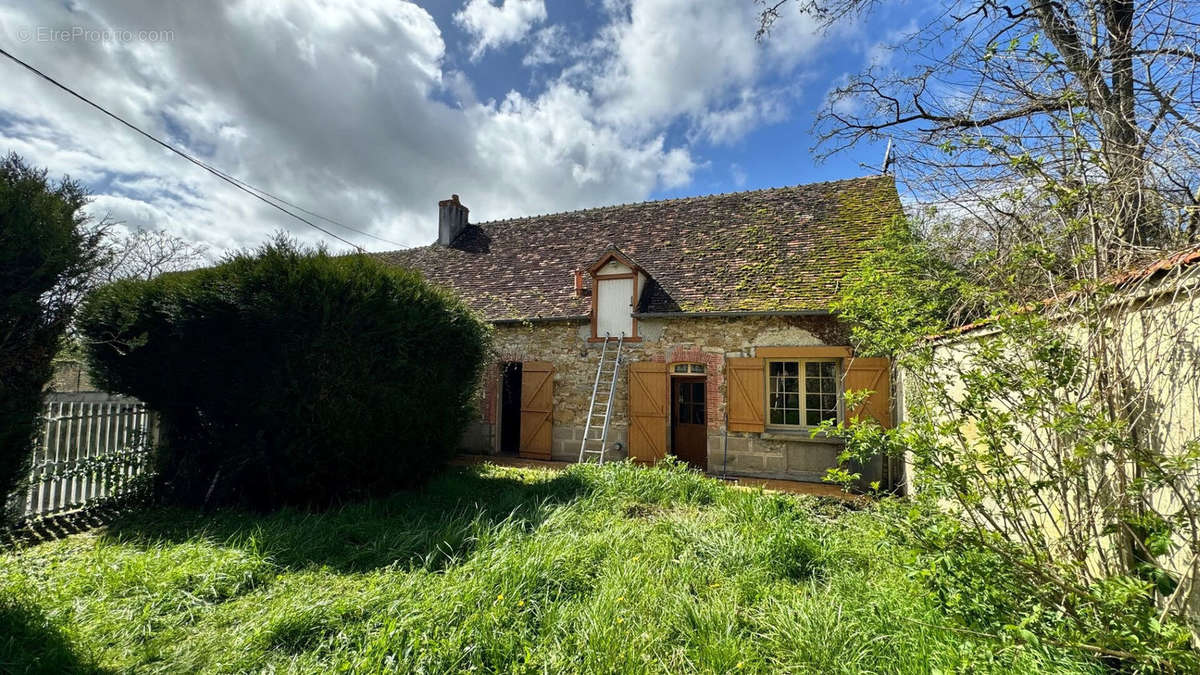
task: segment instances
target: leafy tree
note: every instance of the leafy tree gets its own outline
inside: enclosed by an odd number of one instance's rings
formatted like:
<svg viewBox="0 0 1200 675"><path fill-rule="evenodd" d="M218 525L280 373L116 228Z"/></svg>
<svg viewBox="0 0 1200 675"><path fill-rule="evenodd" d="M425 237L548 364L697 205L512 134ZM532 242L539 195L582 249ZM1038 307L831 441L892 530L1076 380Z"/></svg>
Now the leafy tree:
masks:
<svg viewBox="0 0 1200 675"><path fill-rule="evenodd" d="M911 221L900 219L890 225L878 239L875 247L847 272L841 283L839 296L831 308L851 326L851 337L859 354L866 356L886 356L903 351L925 336L941 332L953 324L975 316L986 306L982 291L970 284L963 272L946 260L933 243L919 235Z"/></svg>
<svg viewBox="0 0 1200 675"><path fill-rule="evenodd" d="M28 166L14 153L0 161L0 496L12 494L26 474L31 453L31 443L37 429L43 389L52 374L52 360L73 317L79 297L102 258L101 243L104 228L91 226L81 210L88 200L83 186L66 178L52 183L45 172Z"/></svg>

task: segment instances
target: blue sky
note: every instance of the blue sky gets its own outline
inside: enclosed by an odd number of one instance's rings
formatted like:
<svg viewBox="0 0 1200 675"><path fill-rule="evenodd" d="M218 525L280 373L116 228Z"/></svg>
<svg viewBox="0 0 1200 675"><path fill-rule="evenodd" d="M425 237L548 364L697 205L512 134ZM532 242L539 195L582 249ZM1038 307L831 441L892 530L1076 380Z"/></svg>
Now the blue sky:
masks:
<svg viewBox="0 0 1200 675"><path fill-rule="evenodd" d="M873 171L881 162L885 144L864 145L852 153L842 153L818 163L813 156L810 126L827 89L843 74L860 69L879 40L870 37L903 13L892 8L866 25L856 26L848 50L840 39L830 42L815 59L793 74L771 74L764 81L775 86L799 86L784 119L759 125L734 141L716 144L702 140L691 145L707 164L696 172L689 184L671 188L657 187L649 197L655 199L762 188L849 177ZM471 60L473 38L452 18L464 5L458 1L420 3L430 12L446 34L448 59L470 76L480 97L501 99L512 89L531 95L546 87L554 73L545 68L530 67L521 63L527 51L527 40L489 51L484 59ZM564 26L575 36L593 37L605 19L601 2L546 2L546 25ZM687 144L687 126L677 123L666 128L668 145ZM753 43L753 33L743 32L741 37ZM790 39L786 30L780 39Z"/></svg>
<svg viewBox="0 0 1200 675"><path fill-rule="evenodd" d="M1 44L14 53L132 121L250 183L387 241L329 228L372 251L432 241L436 201L458 192L476 221L626 202L788 185L871 174L882 160L883 144L865 144L820 164L812 157L810 126L826 92L847 74L880 57L879 44L914 19L906 3L891 4L869 21L821 31L796 10L785 13L768 41L755 42L757 5L750 0L445 0L415 3L394 0L190 1L185 0L75 0L0 7ZM87 182L96 196L90 211L133 228L167 229L208 245L213 252L254 245L281 228L306 241L344 246L272 211L5 62L5 87L0 89L0 150L18 152L31 162Z"/></svg>

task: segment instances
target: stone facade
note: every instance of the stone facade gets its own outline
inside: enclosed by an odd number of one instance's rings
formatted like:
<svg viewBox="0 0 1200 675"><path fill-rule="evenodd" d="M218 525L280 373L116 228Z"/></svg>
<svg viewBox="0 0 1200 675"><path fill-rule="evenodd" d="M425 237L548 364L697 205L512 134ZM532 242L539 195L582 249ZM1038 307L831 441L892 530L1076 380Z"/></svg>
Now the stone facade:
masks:
<svg viewBox="0 0 1200 675"><path fill-rule="evenodd" d="M53 364L54 371L51 379L46 386L46 390L52 392L93 392L99 390L92 382L85 363L81 360L75 359L56 359Z"/></svg>
<svg viewBox="0 0 1200 675"><path fill-rule="evenodd" d="M757 347L840 346L848 344L845 327L829 316L751 316L728 318L640 318L638 328L641 341L626 343L622 353L626 363L641 361L702 363L705 367L708 438L708 465L709 473L818 481L828 468L836 465L841 446L836 442L810 438L807 434L725 432L726 392L725 359L754 356ZM500 363L511 361L548 361L554 365L552 459L571 461L577 460L602 344L589 341L591 327L585 320L496 325L495 335L496 364L490 368L480 391L481 420L464 439L464 446L475 452L492 453L498 450L497 428ZM625 455L628 426L628 368L622 368L618 376L609 441L621 443L622 452L609 452L609 459ZM870 467L863 479L873 479Z"/></svg>

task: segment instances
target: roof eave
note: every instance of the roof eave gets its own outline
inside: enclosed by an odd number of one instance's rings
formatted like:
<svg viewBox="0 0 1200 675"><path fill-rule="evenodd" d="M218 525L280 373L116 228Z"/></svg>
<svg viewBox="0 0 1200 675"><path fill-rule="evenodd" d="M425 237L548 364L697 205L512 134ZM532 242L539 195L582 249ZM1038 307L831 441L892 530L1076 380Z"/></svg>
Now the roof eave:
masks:
<svg viewBox="0 0 1200 675"><path fill-rule="evenodd" d="M828 310L757 310L753 311L707 311L689 312L685 311L669 312L637 312L631 315L636 318L703 318L707 317L716 318L730 318L760 316L833 316L832 312Z"/></svg>
<svg viewBox="0 0 1200 675"><path fill-rule="evenodd" d="M590 320L590 315L566 315L564 316L545 316L521 318L509 318L487 319L488 322L494 325L506 325L530 323L534 323L581 322Z"/></svg>

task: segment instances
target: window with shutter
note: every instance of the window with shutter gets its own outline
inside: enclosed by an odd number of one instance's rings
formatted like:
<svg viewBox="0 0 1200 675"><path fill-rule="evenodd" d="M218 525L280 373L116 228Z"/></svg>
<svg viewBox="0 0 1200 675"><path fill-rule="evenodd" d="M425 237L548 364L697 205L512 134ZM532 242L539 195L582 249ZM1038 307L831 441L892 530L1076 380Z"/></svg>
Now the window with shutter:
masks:
<svg viewBox="0 0 1200 675"><path fill-rule="evenodd" d="M838 377L838 360L770 360L767 365L768 373L768 425L778 427L812 428L830 420L835 422L839 419L840 401Z"/></svg>

